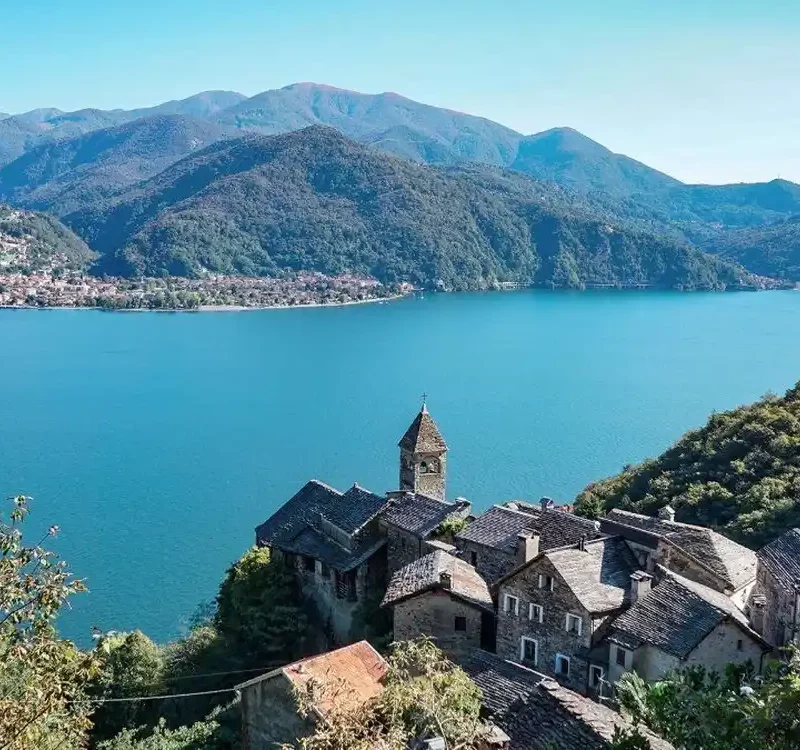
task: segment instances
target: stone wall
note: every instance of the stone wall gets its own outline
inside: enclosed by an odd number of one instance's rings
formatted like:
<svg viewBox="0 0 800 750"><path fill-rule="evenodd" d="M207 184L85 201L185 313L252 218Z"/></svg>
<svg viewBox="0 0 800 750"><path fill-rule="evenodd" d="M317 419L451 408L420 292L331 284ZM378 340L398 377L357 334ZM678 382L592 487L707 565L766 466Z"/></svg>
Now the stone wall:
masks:
<svg viewBox="0 0 800 750"><path fill-rule="evenodd" d="M761 668L761 661L762 649L759 643L754 640L739 627L728 621L720 624L691 652L686 660L687 665L699 664L716 671L724 670L727 664L742 664L751 661L758 672Z"/></svg>
<svg viewBox="0 0 800 750"><path fill-rule="evenodd" d="M298 738L306 735L313 731L313 724L299 716L291 684L284 676L279 674L271 678L257 682L241 690L242 733L245 750L271 750L285 743L294 744Z"/></svg>
<svg viewBox="0 0 800 750"><path fill-rule="evenodd" d="M387 536L387 555L388 575L390 576L399 569L427 554L421 539L415 534L402 530L391 524L382 521L381 526L382 533Z"/></svg>
<svg viewBox="0 0 800 750"><path fill-rule="evenodd" d="M475 567L479 574L490 584L496 581L504 575L513 570L516 565L516 559L515 552L505 553L490 547L456 538L455 543L460 553L460 557Z"/></svg>
<svg viewBox="0 0 800 750"><path fill-rule="evenodd" d="M658 562L668 569L691 580L705 585L722 593L726 593L726 585L720 578L708 570L667 542L660 540L656 554Z"/></svg>
<svg viewBox="0 0 800 750"><path fill-rule="evenodd" d="M497 652L500 657L515 661L523 661L522 636L536 640L537 646L537 657L535 663L526 662L532 667L556 679L566 686L580 692L587 691L589 661L585 653L591 648L593 624L591 618L565 583L549 560L541 558L501 585L498 592L497 637ZM566 628L566 617L568 613L581 617L581 635L568 632ZM556 673L556 659L559 654L569 657L569 675ZM505 609L505 595L516 596L520 602L518 614ZM542 622L529 619L530 603L543 607ZM539 588L539 574L552 577L554 582L552 591L547 588Z"/></svg>
<svg viewBox="0 0 800 750"><path fill-rule="evenodd" d="M763 631L762 636L771 644L778 647L786 646L791 637L792 629L792 618L794 614L794 595L781 587L772 575L763 565L759 564L757 570L757 579L754 594L765 598Z"/></svg>
<svg viewBox="0 0 800 750"><path fill-rule="evenodd" d="M425 593L403 601L394 606L394 640L412 639L422 634L429 635L442 647L451 648L462 646L479 647L481 643L481 632L482 610L450 595L446 591L438 590ZM465 630L456 630L456 618L464 618Z"/></svg>

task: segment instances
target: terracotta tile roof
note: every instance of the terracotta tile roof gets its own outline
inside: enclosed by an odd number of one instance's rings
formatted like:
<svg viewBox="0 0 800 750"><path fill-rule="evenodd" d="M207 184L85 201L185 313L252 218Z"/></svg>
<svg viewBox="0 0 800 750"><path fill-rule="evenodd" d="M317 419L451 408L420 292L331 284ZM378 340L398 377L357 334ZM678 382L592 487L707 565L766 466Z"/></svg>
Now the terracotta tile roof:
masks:
<svg viewBox="0 0 800 750"><path fill-rule="evenodd" d="M492 598L486 583L473 567L464 561L438 549L400 569L391 577L382 605L394 604L427 591L438 590L445 590L461 599L478 606L493 611ZM450 578L446 583L441 580L443 574Z"/></svg>
<svg viewBox="0 0 800 750"><path fill-rule="evenodd" d="M317 480L311 480L283 505L266 521L256 528L257 544L273 546L288 552L307 555L322 561L341 571L349 570L360 561L368 550L377 550L382 544L379 539L372 537L363 538L358 532L386 506L386 499L354 484L345 494ZM345 535L348 546L331 534L325 524L332 524Z"/></svg>
<svg viewBox="0 0 800 750"><path fill-rule="evenodd" d="M448 450L446 444L437 426L424 405L423 407L399 442L398 446L413 453L436 453Z"/></svg>
<svg viewBox="0 0 800 750"><path fill-rule="evenodd" d="M524 510L517 505L516 509L501 505L496 505L489 509L456 535L456 539L480 544L513 555L515 552L518 534L526 530L537 530L540 535L540 551L576 543L583 537L594 539L603 536L592 521L555 508L543 511L526 505Z"/></svg>
<svg viewBox="0 0 800 750"><path fill-rule="evenodd" d="M387 665L381 655L365 640L348 646L295 662L237 686L236 690L244 690L256 683L282 675L298 689L302 689L313 680L321 687L320 699L315 708L323 715L335 704L354 708L373 698L383 690L383 680L387 671Z"/></svg>
<svg viewBox="0 0 800 750"><path fill-rule="evenodd" d="M756 572L756 556L753 551L730 540L717 532L705 527L671 521L613 508L606 516L602 523L602 528L609 533L625 534L625 527L636 529L667 541L715 574L729 589L737 590L754 579Z"/></svg>
<svg viewBox="0 0 800 750"><path fill-rule="evenodd" d="M682 577L663 568L658 568L662 579L653 589L613 622L610 639L623 645L634 648L646 643L684 660L706 637L718 625L727 620L734 620L743 631L759 642L764 642L750 627L746 617L726 595L711 588Z"/></svg>
<svg viewBox="0 0 800 750"><path fill-rule="evenodd" d="M607 707L567 689L543 675L484 651L475 649L453 653L451 657L470 677L483 693L484 706L491 719L511 737L511 750L605 750L610 749L615 727L626 728L631 725L623 716ZM672 750L671 744L647 732L652 750Z"/></svg>
<svg viewBox="0 0 800 750"><path fill-rule="evenodd" d="M470 506L468 502L460 502L452 503L436 499L423 494L409 492L393 497L391 492L389 502L381 514L381 518L399 528L422 537L426 536L433 531L445 520L452 515L462 515L469 512Z"/></svg>
<svg viewBox="0 0 800 750"><path fill-rule="evenodd" d="M800 528L795 528L788 531L759 550L757 556L759 562L765 566L782 587L789 591L793 591L796 586L800 585Z"/></svg>

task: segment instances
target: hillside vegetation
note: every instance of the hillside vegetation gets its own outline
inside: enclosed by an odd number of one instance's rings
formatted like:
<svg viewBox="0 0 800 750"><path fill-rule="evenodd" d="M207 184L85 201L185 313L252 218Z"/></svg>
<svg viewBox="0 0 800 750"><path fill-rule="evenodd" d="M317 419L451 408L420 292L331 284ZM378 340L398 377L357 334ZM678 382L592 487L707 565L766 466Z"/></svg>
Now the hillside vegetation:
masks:
<svg viewBox="0 0 800 750"><path fill-rule="evenodd" d="M65 220L101 255L100 269L118 275L202 275L207 272L272 275L288 270L313 270L333 275L348 272L371 276L388 283L407 281L419 286L478 290L503 282L578 288L592 285L719 289L759 283L740 268L682 244L581 209L582 203L568 202L559 189L511 173L438 169L395 158L349 140L330 128L313 127L281 136L249 136L216 144L181 161L150 180L117 194L96 209L69 214Z"/></svg>
<svg viewBox="0 0 800 750"><path fill-rule="evenodd" d="M710 526L752 548L760 547L794 526L800 526L800 387L799 383L782 397L767 396L755 403L726 412L712 414L705 426L689 432L661 456L627 468L619 475L589 485L576 499L576 512L595 518L615 507L651 514L668 502L676 509L676 520Z"/></svg>

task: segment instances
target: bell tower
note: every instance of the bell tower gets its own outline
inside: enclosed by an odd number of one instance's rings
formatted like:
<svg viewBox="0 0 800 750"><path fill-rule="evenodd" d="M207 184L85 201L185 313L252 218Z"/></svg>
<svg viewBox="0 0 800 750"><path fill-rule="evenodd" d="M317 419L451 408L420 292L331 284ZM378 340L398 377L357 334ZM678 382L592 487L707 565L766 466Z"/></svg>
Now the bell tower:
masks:
<svg viewBox="0 0 800 750"><path fill-rule="evenodd" d="M414 492L444 501L446 485L446 462L447 446L436 424L430 415L423 396L422 408L398 444L400 451L399 487L401 491Z"/></svg>

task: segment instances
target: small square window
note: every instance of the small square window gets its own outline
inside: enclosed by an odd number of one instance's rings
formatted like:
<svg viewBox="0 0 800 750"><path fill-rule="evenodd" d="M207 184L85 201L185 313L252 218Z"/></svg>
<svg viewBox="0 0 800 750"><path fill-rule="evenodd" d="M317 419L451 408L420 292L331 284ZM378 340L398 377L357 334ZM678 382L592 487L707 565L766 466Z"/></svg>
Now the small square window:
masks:
<svg viewBox="0 0 800 750"><path fill-rule="evenodd" d="M543 574L539 574L538 580L538 584L539 588L543 588L552 591L554 588L554 580L552 576Z"/></svg>
<svg viewBox="0 0 800 750"><path fill-rule="evenodd" d="M600 686L602 681L604 677L604 671L602 667L595 665L591 665L589 673L589 681L590 687L596 688Z"/></svg>
<svg viewBox="0 0 800 750"><path fill-rule="evenodd" d="M515 615L519 614L519 598L514 596L506 594L504 598L504 612L511 612Z"/></svg>
<svg viewBox="0 0 800 750"><path fill-rule="evenodd" d="M743 649L743 641L744 640L740 639L738 640L737 641L737 651L742 651Z"/></svg>
<svg viewBox="0 0 800 750"><path fill-rule="evenodd" d="M478 566L477 565L477 554L475 551L471 551L470 554L470 564L474 567Z"/></svg>
<svg viewBox="0 0 800 750"><path fill-rule="evenodd" d="M466 617L460 616L456 616L454 624L455 631L465 632L467 628Z"/></svg>
<svg viewBox="0 0 800 750"><path fill-rule="evenodd" d="M328 565L324 562L322 562L321 565L321 576L324 578L329 578L330 574L330 569Z"/></svg>
<svg viewBox="0 0 800 750"><path fill-rule="evenodd" d="M618 646L616 648L616 664L619 666L626 667L626 660L627 654L626 650Z"/></svg>
<svg viewBox="0 0 800 750"><path fill-rule="evenodd" d="M579 636L582 634L582 618L573 614L566 614L566 631Z"/></svg>
<svg viewBox="0 0 800 750"><path fill-rule="evenodd" d="M543 621L543 607L537 604L531 603L529 606L529 620L540 623L544 622Z"/></svg>
<svg viewBox="0 0 800 750"><path fill-rule="evenodd" d="M315 568L315 558L308 556L303 556L303 562L305 571L310 572L314 572Z"/></svg>
<svg viewBox="0 0 800 750"><path fill-rule="evenodd" d="M568 657L561 654L557 654L555 662L555 671L558 676L568 677L570 672L570 661Z"/></svg>

